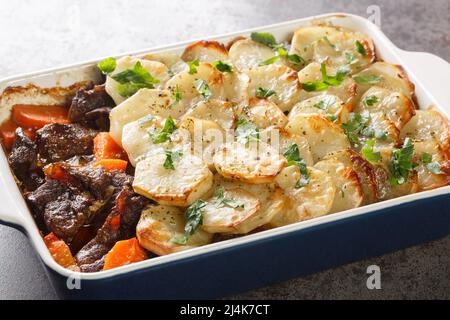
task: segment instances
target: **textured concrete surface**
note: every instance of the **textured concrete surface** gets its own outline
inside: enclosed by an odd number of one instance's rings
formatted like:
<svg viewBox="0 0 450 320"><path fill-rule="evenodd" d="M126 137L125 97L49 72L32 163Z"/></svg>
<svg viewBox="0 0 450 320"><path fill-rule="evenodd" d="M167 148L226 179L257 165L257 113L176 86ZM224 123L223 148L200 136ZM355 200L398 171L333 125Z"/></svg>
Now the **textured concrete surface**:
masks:
<svg viewBox="0 0 450 320"><path fill-rule="evenodd" d="M215 34L227 32L329 12L348 12L366 16L368 5L380 6L382 29L402 49L432 52L450 62L450 0L422 1L417 0L385 1L318 1L299 1L291 0L275 1L235 0L213 1L200 0L184 1L70 1L52 0L14 1L0 0L0 78L20 73L72 63L79 61ZM287 299L354 298L358 299L401 298L450 298L450 235L442 240L379 257L351 264L302 278L241 294L230 298ZM47 279L43 268L25 236L11 228L0 226L0 299L50 299L57 297ZM370 291L366 287L366 267L374 263L381 267L382 289Z"/></svg>

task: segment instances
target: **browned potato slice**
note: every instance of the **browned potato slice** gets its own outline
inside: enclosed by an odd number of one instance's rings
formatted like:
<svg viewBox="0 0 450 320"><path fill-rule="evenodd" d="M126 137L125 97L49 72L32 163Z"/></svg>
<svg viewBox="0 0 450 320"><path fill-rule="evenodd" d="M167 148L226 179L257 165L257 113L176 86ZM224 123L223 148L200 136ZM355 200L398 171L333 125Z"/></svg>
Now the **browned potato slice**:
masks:
<svg viewBox="0 0 450 320"><path fill-rule="evenodd" d="M228 60L228 52L224 45L216 41L210 41L202 40L194 43L186 47L181 57L185 61L190 61L197 60L209 63L212 63L219 60L223 61Z"/></svg>
<svg viewBox="0 0 450 320"><path fill-rule="evenodd" d="M302 101L294 105L293 109L289 112L288 119L290 120L294 119L297 115L302 113L311 114L321 114L327 116L331 120L337 119L332 122L343 123L347 121L349 113L351 109L351 104L347 104L342 101L339 97L332 95L325 94L318 95Z"/></svg>
<svg viewBox="0 0 450 320"><path fill-rule="evenodd" d="M229 50L229 57L234 67L238 69L239 71L244 72L250 69L258 66L261 62L266 60L274 56L275 52L271 49L266 46L256 42L250 39L243 39L237 41L233 43Z"/></svg>
<svg viewBox="0 0 450 320"><path fill-rule="evenodd" d="M251 97L247 103L242 103L235 108L239 118L244 118L255 124L259 128L266 128L272 126L284 127L287 123L287 118L285 114L279 109L277 105L269 100Z"/></svg>

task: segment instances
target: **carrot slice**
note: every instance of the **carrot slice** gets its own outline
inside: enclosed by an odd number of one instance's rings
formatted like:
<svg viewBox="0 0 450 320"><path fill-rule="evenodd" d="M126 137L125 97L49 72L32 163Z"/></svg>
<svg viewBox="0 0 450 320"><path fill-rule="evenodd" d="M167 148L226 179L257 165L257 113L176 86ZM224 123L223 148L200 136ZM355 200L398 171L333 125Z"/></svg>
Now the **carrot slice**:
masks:
<svg viewBox="0 0 450 320"><path fill-rule="evenodd" d="M54 123L58 123L65 124L69 123L68 116L68 110L66 107L58 105L33 105L20 104L12 106L12 118L19 126L38 129L48 124Z"/></svg>
<svg viewBox="0 0 450 320"><path fill-rule="evenodd" d="M138 241L135 237L130 239L121 241L118 241L105 257L105 261L104 265L103 270L106 270L130 264L136 262L142 261L148 259L148 255L146 251L140 246Z"/></svg>
<svg viewBox="0 0 450 320"><path fill-rule="evenodd" d="M113 139L108 132L100 132L94 139L94 154L97 160L110 159L115 159L128 160L127 154Z"/></svg>
<svg viewBox="0 0 450 320"><path fill-rule="evenodd" d="M11 150L13 144L15 140L15 131L18 127L18 126L12 119L8 119L0 125L0 135L3 143L5 147L8 151ZM27 128L24 128L24 132L31 140L35 140L35 136L36 136L35 130Z"/></svg>
<svg viewBox="0 0 450 320"><path fill-rule="evenodd" d="M44 241L50 253L55 261L60 265L66 268L76 265L75 260L69 248L66 243L58 238L52 232L44 237Z"/></svg>
<svg viewBox="0 0 450 320"><path fill-rule="evenodd" d="M101 159L94 164L94 166L101 166L103 167L105 171L113 171L115 170L125 172L127 167L128 162L124 160L116 159Z"/></svg>

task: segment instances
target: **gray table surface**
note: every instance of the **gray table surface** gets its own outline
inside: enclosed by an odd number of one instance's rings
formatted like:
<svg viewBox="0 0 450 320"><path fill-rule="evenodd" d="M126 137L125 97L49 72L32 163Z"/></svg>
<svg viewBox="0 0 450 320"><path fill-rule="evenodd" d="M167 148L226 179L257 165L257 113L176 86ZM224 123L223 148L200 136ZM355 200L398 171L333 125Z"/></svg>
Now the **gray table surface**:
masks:
<svg viewBox="0 0 450 320"><path fill-rule="evenodd" d="M214 1L199 0L183 1L112 1L24 0L18 1L0 0L0 78L17 74L76 62L88 59L216 34L234 31L329 12L347 12L367 16L367 6L376 5L380 6L382 30L402 49L432 52L450 62L450 0L424 1L420 0L380 1L297 1L293 0L275 1L228 0ZM372 299L385 298L409 299L420 298L450 298L450 235L441 240L333 269L316 274L234 296L229 298L287 299L354 298ZM0 299L57 299L56 295L45 274L44 269L26 237L20 232L8 227L0 226ZM382 290L367 290L366 285L366 267L373 264L381 267Z"/></svg>

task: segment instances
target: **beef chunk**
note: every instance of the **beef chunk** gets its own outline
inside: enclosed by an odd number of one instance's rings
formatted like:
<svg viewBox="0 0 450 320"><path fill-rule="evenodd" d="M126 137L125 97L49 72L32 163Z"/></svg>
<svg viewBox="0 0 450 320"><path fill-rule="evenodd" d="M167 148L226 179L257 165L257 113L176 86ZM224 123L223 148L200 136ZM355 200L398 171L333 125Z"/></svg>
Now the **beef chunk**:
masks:
<svg viewBox="0 0 450 320"><path fill-rule="evenodd" d="M78 124L62 124L54 123L45 126L37 131L37 141L39 156L45 162L53 162L65 160L77 155L85 155L92 154L93 150L93 141L98 131L86 128Z"/></svg>
<svg viewBox="0 0 450 320"><path fill-rule="evenodd" d="M34 190L44 182L43 176L41 170L36 167L37 163L37 147L36 143L26 136L22 128L16 128L15 137L15 141L11 152L8 158L9 163L13 171L16 176L27 190Z"/></svg>
<svg viewBox="0 0 450 320"><path fill-rule="evenodd" d="M125 186L115 199L115 204L103 225L98 231L94 239L81 249L76 256L77 263L83 272L89 272L100 271L103 267L103 261L105 256L117 241L128 239L134 236L136 227L142 210L148 203L147 199L133 192L129 186Z"/></svg>
<svg viewBox="0 0 450 320"><path fill-rule="evenodd" d="M82 89L78 90L74 98L70 107L68 116L70 121L76 123L78 122L90 127L104 131L109 131L109 114L111 110L115 105L113 100L107 93L104 85L96 85L92 90Z"/></svg>

